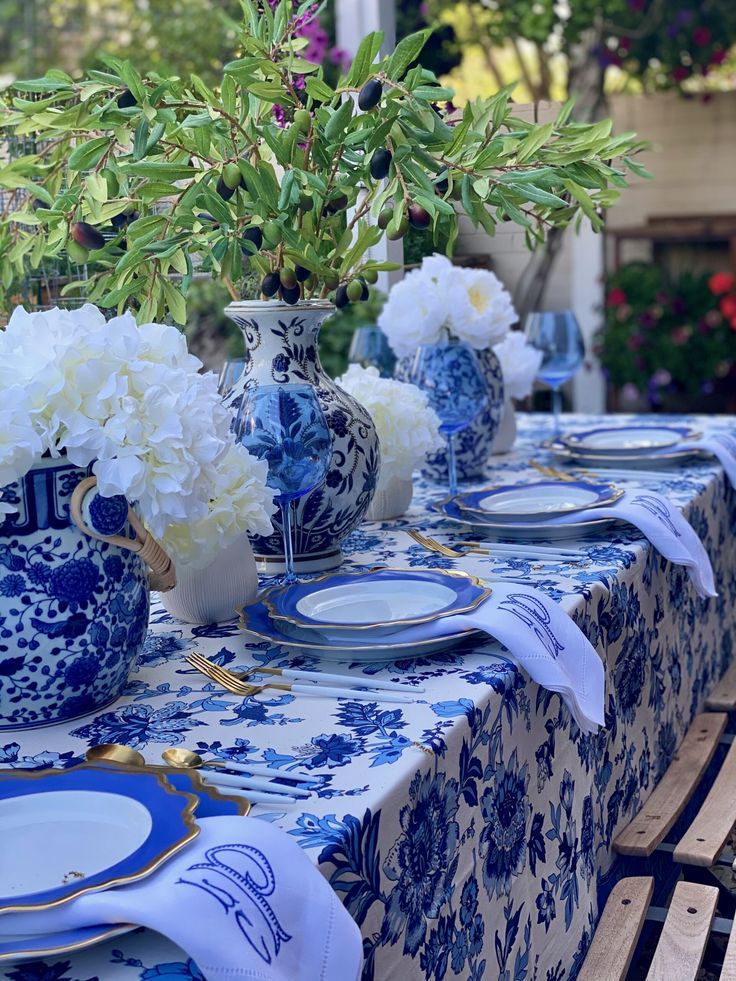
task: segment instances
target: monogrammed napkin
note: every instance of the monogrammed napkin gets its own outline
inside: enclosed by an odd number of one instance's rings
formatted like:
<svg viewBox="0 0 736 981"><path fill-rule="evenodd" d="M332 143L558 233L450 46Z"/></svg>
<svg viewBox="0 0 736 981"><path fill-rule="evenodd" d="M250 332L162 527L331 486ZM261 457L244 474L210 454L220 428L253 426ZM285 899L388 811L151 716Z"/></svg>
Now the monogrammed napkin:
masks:
<svg viewBox="0 0 736 981"><path fill-rule="evenodd" d="M242 979L249 981L359 981L363 962L361 932L325 879L291 836L270 823L245 817L220 816L201 819L199 837L150 876L135 884L88 894L55 909L0 915L1 933L51 933L90 925L128 923L150 927L174 941L194 960L208 981Z"/></svg>

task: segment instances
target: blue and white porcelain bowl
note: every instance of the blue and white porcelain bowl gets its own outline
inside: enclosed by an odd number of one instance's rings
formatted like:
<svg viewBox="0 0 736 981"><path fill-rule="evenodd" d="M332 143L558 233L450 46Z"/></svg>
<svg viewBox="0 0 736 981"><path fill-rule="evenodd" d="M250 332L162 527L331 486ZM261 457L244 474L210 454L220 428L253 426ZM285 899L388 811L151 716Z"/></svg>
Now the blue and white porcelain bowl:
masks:
<svg viewBox="0 0 736 981"><path fill-rule="evenodd" d="M22 480L3 489L3 501L13 503L18 513L6 515L0 527L0 730L26 728L75 719L102 707L121 695L146 637L149 609L149 587L145 565L134 553L83 534L69 517L69 506L73 489L88 473L62 459L42 459ZM99 534L129 533L127 522L128 504L123 498L105 498L93 496L85 518Z"/></svg>

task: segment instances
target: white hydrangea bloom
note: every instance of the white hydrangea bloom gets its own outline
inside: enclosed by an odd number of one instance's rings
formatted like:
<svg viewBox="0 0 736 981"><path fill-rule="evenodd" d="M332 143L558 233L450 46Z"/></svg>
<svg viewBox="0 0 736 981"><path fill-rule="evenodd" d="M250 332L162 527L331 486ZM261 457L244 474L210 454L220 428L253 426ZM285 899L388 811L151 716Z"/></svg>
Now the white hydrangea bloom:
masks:
<svg viewBox="0 0 736 981"><path fill-rule="evenodd" d="M429 453L442 447L445 443L439 432L440 419L429 405L426 394L413 385L390 379L381 378L377 369L373 367L364 368L353 364L336 382L367 409L375 424L379 439L381 454L381 484L390 478L410 479L413 471L423 463Z"/></svg>
<svg viewBox="0 0 736 981"><path fill-rule="evenodd" d="M48 450L54 456L64 450L71 462L81 467L92 464L102 495L121 494L138 504L141 515L154 534L161 536L169 524L201 520L209 514L212 488L217 485L219 465L232 444L229 434L230 416L218 395L216 377L211 373L201 374L202 363L188 352L184 336L174 327L156 324L137 325L130 313L107 321L97 307L88 304L76 310L55 310L30 314L21 308L15 310L5 331L0 332L0 410L10 403L9 388L17 384L26 394L26 413L40 444L34 447L34 456ZM27 456L12 467L14 480L31 466Z"/></svg>
<svg viewBox="0 0 736 981"><path fill-rule="evenodd" d="M496 275L487 270L455 266L446 256L436 254L424 258L420 268L411 272L392 288L378 322L396 355L400 357L413 354L419 345L437 343L449 336L457 338L478 350L483 350L500 341L517 319L511 297Z"/></svg>
<svg viewBox="0 0 736 981"><path fill-rule="evenodd" d="M266 485L268 474L268 463L254 457L241 445L232 443L218 467L217 479L210 489L209 513L198 521L170 524L162 540L174 560L195 568L202 568L210 563L219 551L225 548L243 534L267 535L272 532L271 516L276 510L273 500L275 491Z"/></svg>
<svg viewBox="0 0 736 981"><path fill-rule="evenodd" d="M0 404L0 516L9 513L14 513L17 509L8 502L3 502L1 489L26 474L42 451L41 440L34 428L30 417L28 401L24 390L16 385L3 389Z"/></svg>
<svg viewBox="0 0 736 981"><path fill-rule="evenodd" d="M531 392L533 383L541 365L543 353L526 342L523 332L517 330L509 332L499 344L494 345L494 351L500 360L503 376L505 397L511 397L519 399L526 398Z"/></svg>

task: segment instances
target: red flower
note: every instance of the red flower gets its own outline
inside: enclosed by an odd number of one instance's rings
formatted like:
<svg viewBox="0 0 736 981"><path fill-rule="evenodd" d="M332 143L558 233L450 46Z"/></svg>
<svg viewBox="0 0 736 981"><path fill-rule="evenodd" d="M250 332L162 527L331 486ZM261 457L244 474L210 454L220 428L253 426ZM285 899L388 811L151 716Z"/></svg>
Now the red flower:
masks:
<svg viewBox="0 0 736 981"><path fill-rule="evenodd" d="M641 12L645 9L646 5L646 0L628 0L628 5L633 11Z"/></svg>
<svg viewBox="0 0 736 981"><path fill-rule="evenodd" d="M716 48L711 54L709 58L709 63L715 65L720 65L726 60L728 53L727 49L723 48Z"/></svg>
<svg viewBox="0 0 736 981"><path fill-rule="evenodd" d="M722 298L719 305L722 313L730 320L736 319L736 294L729 294Z"/></svg>
<svg viewBox="0 0 736 981"><path fill-rule="evenodd" d="M698 26L693 31L692 37L694 42L698 45L702 46L706 45L710 42L712 35L710 29L706 26Z"/></svg>
<svg viewBox="0 0 736 981"><path fill-rule="evenodd" d="M606 299L606 305L614 307L619 306L627 302L627 297L625 291L619 287L613 287L608 293Z"/></svg>
<svg viewBox="0 0 736 981"><path fill-rule="evenodd" d="M672 71L672 77L674 81L679 82L683 81L688 77L690 73L690 69L683 65L677 65Z"/></svg>
<svg viewBox="0 0 736 981"><path fill-rule="evenodd" d="M730 273L723 272L719 272L714 274L709 278L708 283L709 288L712 293L717 296L731 292L736 284L736 276Z"/></svg>

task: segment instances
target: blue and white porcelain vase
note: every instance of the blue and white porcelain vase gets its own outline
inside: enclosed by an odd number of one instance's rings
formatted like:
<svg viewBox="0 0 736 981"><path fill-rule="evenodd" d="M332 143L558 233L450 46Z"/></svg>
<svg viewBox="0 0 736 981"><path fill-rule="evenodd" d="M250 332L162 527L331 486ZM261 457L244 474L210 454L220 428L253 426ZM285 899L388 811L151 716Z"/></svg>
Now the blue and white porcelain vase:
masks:
<svg viewBox="0 0 736 981"><path fill-rule="evenodd" d="M322 322L335 311L331 302L317 300L303 302L292 306L278 301L244 301L230 304L224 312L242 329L248 363L224 402L236 412L245 391L266 384L308 384L314 387L331 431L333 443L331 463L324 484L293 504L293 533L296 572L318 571L338 567L342 560L340 544L358 525L365 516L374 494L380 471L379 440L372 420L367 410L337 385L324 371L319 360L318 337ZM272 574L284 571L284 561L280 517L273 517L274 533L268 537L253 537L251 541L260 570Z"/></svg>
<svg viewBox="0 0 736 981"><path fill-rule="evenodd" d="M458 480L473 480L483 476L502 419L504 408L504 385L500 361L491 347L475 352L487 386L489 395L487 405L470 426L455 435ZM447 483L448 469L446 450L444 449L429 455L422 472L428 479L438 483ZM405 356L398 361L394 377L402 381L410 381L414 356Z"/></svg>
<svg viewBox="0 0 736 981"><path fill-rule="evenodd" d="M70 501L76 485L89 474L61 458L44 458L20 481L3 488L3 499L18 508L0 523L0 730L28 728L75 719L109 704L121 694L146 638L149 611L149 582L144 563L134 552L84 534L70 518ZM87 523L98 535L129 534L127 522L128 504L123 497L104 498L94 493L84 511Z"/></svg>

